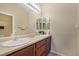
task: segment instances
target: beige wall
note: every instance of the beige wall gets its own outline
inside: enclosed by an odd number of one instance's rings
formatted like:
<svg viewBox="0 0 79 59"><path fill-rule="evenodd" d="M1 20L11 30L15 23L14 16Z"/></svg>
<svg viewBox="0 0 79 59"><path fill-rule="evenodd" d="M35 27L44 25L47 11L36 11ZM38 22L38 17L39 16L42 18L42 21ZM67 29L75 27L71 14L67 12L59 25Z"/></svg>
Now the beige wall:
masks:
<svg viewBox="0 0 79 59"><path fill-rule="evenodd" d="M76 34L75 25L77 20L76 17L77 19L76 15L77 17L76 12L77 9L76 4L42 4L43 17L44 16L49 16L50 17L51 25L50 24L51 30L50 28L52 36L53 37L51 47L52 47L52 51L56 51L55 50L60 53L66 55L76 55Z"/></svg>
<svg viewBox="0 0 79 59"><path fill-rule="evenodd" d="M79 28L76 29L77 31L77 54L79 57ZM77 4L77 23L78 27L79 27L79 8L79 4Z"/></svg>

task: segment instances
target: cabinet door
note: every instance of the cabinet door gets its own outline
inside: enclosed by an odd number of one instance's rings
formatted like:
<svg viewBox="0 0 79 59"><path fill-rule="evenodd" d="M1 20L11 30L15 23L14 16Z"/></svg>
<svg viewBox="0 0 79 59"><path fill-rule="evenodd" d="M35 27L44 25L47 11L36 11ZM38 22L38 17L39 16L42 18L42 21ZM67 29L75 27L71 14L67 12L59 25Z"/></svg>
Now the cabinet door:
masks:
<svg viewBox="0 0 79 59"><path fill-rule="evenodd" d="M46 48L49 54L51 47L51 37L50 37L48 38L47 39L47 44Z"/></svg>
<svg viewBox="0 0 79 59"><path fill-rule="evenodd" d="M24 48L15 52L8 55L9 56L33 56L34 54L34 45L31 45L31 46Z"/></svg>
<svg viewBox="0 0 79 59"><path fill-rule="evenodd" d="M48 54L50 50L51 46L51 37L47 37L49 38L46 38L43 40L36 43L35 45L36 49L35 47L36 54L35 52L36 56L44 56Z"/></svg>
<svg viewBox="0 0 79 59"><path fill-rule="evenodd" d="M36 54L37 56L41 56L46 52L46 48L45 50L46 45L44 45L42 46L36 50Z"/></svg>
<svg viewBox="0 0 79 59"><path fill-rule="evenodd" d="M36 43L36 49L37 49L46 44L46 39L45 39L43 40L42 40Z"/></svg>
<svg viewBox="0 0 79 59"><path fill-rule="evenodd" d="M42 40L38 42L37 42L35 46L36 46L35 51L36 49L36 56L43 56L47 55L47 48L46 50L47 43L46 45L47 41L48 40L44 39Z"/></svg>

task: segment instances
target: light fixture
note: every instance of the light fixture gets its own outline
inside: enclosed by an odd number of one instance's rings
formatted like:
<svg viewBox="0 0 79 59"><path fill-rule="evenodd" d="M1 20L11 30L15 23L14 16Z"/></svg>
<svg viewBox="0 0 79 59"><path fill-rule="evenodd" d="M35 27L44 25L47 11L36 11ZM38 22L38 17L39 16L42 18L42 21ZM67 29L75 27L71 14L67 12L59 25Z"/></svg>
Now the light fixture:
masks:
<svg viewBox="0 0 79 59"><path fill-rule="evenodd" d="M37 13L40 13L41 11L39 7L35 4L33 3L25 3L23 4L32 10Z"/></svg>

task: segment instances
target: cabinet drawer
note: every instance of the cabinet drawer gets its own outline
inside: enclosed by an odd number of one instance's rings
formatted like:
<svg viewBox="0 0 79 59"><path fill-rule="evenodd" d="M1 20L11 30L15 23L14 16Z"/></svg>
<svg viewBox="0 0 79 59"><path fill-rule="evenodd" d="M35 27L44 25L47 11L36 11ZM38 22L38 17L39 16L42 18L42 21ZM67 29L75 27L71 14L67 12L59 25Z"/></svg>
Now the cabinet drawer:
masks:
<svg viewBox="0 0 79 59"><path fill-rule="evenodd" d="M46 45L41 46L39 49L36 50L36 55L38 56L42 56L46 51Z"/></svg>
<svg viewBox="0 0 79 59"><path fill-rule="evenodd" d="M9 56L33 56L34 54L34 45L31 45L31 46L24 48L15 52L8 55Z"/></svg>
<svg viewBox="0 0 79 59"><path fill-rule="evenodd" d="M45 38L44 40L40 41L36 43L36 49L41 48L39 47L43 46L46 42Z"/></svg>
<svg viewBox="0 0 79 59"><path fill-rule="evenodd" d="M48 54L47 50L46 52L43 53L42 56L47 56Z"/></svg>

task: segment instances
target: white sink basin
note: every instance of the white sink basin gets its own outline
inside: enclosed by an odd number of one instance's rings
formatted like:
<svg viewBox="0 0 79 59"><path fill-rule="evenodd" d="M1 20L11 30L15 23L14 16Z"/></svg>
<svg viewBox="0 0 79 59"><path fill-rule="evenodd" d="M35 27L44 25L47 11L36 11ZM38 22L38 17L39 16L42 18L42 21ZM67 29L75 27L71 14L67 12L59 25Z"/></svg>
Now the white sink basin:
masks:
<svg viewBox="0 0 79 59"><path fill-rule="evenodd" d="M30 40L30 38L19 38L21 39L11 40L7 41L2 43L2 46L9 47L11 47L21 45L29 42Z"/></svg>

